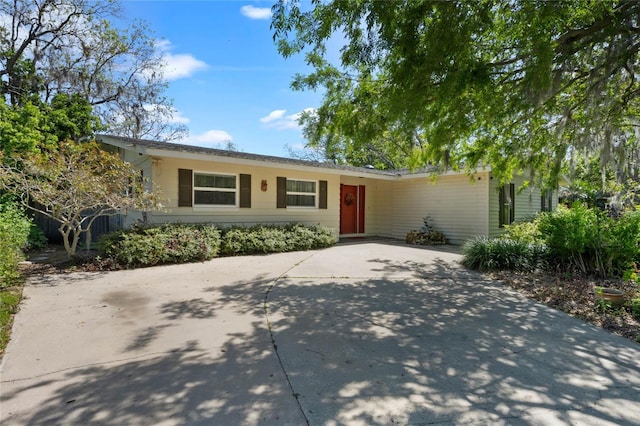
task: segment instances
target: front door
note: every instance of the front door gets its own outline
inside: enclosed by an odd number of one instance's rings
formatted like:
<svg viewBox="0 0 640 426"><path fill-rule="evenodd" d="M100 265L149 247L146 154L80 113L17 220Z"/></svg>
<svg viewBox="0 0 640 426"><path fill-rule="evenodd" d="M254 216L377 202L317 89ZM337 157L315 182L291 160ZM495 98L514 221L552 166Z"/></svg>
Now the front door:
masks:
<svg viewBox="0 0 640 426"><path fill-rule="evenodd" d="M365 186L347 185L341 185L341 189L340 194L341 198L340 209L340 234L349 234L364 233L365 190Z"/></svg>

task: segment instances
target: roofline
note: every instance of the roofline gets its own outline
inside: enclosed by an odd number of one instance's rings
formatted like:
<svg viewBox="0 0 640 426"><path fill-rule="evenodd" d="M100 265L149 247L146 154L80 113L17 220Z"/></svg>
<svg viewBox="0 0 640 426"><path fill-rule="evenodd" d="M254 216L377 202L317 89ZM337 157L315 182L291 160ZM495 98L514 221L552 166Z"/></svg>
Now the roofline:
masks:
<svg viewBox="0 0 640 426"><path fill-rule="evenodd" d="M184 159L210 161L232 164L238 164L263 167L276 165L281 168L291 170L306 171L322 169L323 173L345 175L360 177L376 177L380 179L395 179L399 174L392 170L380 170L318 162L257 154L232 151L181 144L162 142L99 134L95 139L100 142L144 155Z"/></svg>
<svg viewBox="0 0 640 426"><path fill-rule="evenodd" d="M209 161L213 160L221 163L247 165L261 167L276 165L283 169L301 171L317 171L318 169L327 174L378 179L383 180L411 179L438 176L463 175L469 173L453 170L448 170L444 172L426 171L413 172L409 170L381 170L343 165L280 157L201 147L191 145L162 142L118 136L97 134L96 141L140 154L155 157L167 157L181 159ZM490 167L485 166L477 169L473 174L491 171Z"/></svg>

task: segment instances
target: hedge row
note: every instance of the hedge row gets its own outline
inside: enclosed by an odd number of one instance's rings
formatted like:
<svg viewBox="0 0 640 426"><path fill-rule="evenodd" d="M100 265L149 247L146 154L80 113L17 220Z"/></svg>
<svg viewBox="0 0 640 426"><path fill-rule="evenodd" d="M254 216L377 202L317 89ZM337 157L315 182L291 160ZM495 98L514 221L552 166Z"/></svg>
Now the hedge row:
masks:
<svg viewBox="0 0 640 426"><path fill-rule="evenodd" d="M213 225L167 224L166 225L147 227L135 227L106 235L100 241L100 253L125 267L138 267L172 263L180 263L209 260L219 255L234 255L271 253L315 249L331 246L335 241L334 235L331 229L319 226L308 226L297 224L282 226L261 225L250 227L235 227L221 230Z"/></svg>

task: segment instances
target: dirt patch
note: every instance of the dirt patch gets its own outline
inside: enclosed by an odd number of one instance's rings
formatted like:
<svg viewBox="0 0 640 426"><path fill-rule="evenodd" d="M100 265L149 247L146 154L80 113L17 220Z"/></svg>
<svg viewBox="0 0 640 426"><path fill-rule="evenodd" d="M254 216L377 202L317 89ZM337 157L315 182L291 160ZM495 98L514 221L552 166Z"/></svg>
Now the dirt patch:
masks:
<svg viewBox="0 0 640 426"><path fill-rule="evenodd" d="M59 245L50 245L44 249L28 253L26 261L20 263L19 268L20 272L25 276L39 275L44 274L59 274L77 272L91 272L117 270L124 269L114 261L110 259L103 259L98 256L98 252L94 250L88 252L83 251L73 258L69 258L63 246Z"/></svg>

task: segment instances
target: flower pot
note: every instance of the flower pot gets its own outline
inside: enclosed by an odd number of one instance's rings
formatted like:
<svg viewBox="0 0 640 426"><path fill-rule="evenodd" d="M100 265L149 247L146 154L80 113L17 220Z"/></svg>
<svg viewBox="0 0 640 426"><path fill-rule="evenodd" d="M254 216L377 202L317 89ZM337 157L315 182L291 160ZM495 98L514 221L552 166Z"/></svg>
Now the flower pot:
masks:
<svg viewBox="0 0 640 426"><path fill-rule="evenodd" d="M616 289L608 288L596 288L594 291L594 299L596 303L602 300L611 304L612 307L622 307L625 301L624 292Z"/></svg>

